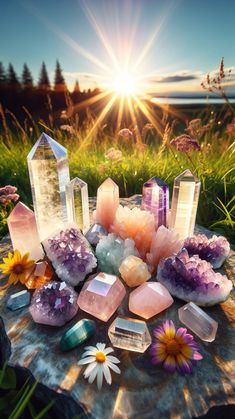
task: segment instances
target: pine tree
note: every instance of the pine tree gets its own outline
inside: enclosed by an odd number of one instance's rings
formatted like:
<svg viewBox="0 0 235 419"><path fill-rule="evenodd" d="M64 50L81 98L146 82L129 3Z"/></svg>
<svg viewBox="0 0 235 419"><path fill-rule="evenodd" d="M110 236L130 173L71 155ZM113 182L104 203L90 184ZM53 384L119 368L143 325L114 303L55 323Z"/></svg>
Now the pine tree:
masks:
<svg viewBox="0 0 235 419"><path fill-rule="evenodd" d="M1 61L0 63L0 88L2 88L6 87L7 79L5 70L3 65Z"/></svg>
<svg viewBox="0 0 235 419"><path fill-rule="evenodd" d="M61 67L58 60L56 62L55 76L54 81L54 90L57 91L66 91L67 89L67 88L64 77L63 76Z"/></svg>
<svg viewBox="0 0 235 419"><path fill-rule="evenodd" d="M30 71L26 63L25 63L23 67L22 78L22 84L23 88L28 89L32 88L33 86L33 79Z"/></svg>
<svg viewBox="0 0 235 419"><path fill-rule="evenodd" d="M80 91L80 86L78 80L76 80L75 83L73 93L80 93L81 89Z"/></svg>
<svg viewBox="0 0 235 419"><path fill-rule="evenodd" d="M39 77L38 87L43 90L50 90L50 82L46 67L45 63L43 61Z"/></svg>
<svg viewBox="0 0 235 419"><path fill-rule="evenodd" d="M8 87L13 88L15 89L20 88L20 83L18 79L17 75L14 68L12 64L10 62L8 69L7 79L7 83Z"/></svg>

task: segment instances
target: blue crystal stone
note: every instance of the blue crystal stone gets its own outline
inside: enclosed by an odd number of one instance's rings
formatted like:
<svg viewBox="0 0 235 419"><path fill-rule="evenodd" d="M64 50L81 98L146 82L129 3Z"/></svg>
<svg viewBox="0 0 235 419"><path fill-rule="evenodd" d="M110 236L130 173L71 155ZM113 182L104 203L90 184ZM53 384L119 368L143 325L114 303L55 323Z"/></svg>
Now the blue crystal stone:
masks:
<svg viewBox="0 0 235 419"><path fill-rule="evenodd" d="M7 308L11 309L13 311L24 307L29 305L31 296L29 291L25 290L23 290L21 291L11 295L8 300L7 303Z"/></svg>
<svg viewBox="0 0 235 419"><path fill-rule="evenodd" d="M94 321L87 319L83 319L79 321L74 325L74 326L66 331L63 335L60 342L60 348L62 352L68 351L80 345L90 338L95 332L96 327Z"/></svg>
<svg viewBox="0 0 235 419"><path fill-rule="evenodd" d="M96 223L92 225L85 235L86 238L92 246L96 246L100 240L103 236L107 236L108 234L107 230L100 224L98 223Z"/></svg>

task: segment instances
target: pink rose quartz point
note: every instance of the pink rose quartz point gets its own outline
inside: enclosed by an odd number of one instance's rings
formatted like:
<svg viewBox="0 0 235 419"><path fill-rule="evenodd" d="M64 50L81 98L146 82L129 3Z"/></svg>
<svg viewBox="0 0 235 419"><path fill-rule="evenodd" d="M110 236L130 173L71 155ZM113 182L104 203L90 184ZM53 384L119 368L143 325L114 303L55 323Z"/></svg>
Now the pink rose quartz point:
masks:
<svg viewBox="0 0 235 419"><path fill-rule="evenodd" d="M101 273L90 276L91 279L88 279L84 285L79 295L77 303L80 308L84 311L105 322L109 320L109 319L117 309L121 303L126 293L125 288L121 281L117 276L104 273Z"/></svg>
<svg viewBox="0 0 235 419"><path fill-rule="evenodd" d="M111 178L107 178L100 186L97 191L97 200L95 218L96 216L96 222L101 224L105 229L109 231L109 229L115 217L115 214L119 204L119 187Z"/></svg>
<svg viewBox="0 0 235 419"><path fill-rule="evenodd" d="M157 282L148 282L143 284L130 293L129 300L129 310L133 313L145 319L149 319L172 305L174 301L169 292L164 286Z"/></svg>
<svg viewBox="0 0 235 419"><path fill-rule="evenodd" d="M34 212L24 204L22 202L18 202L10 214L7 221L11 239L13 248L14 250L18 249L22 254L29 252L30 254L30 258L36 260L36 261L44 257L44 253L41 245L37 228L35 216Z"/></svg>
<svg viewBox="0 0 235 419"><path fill-rule="evenodd" d="M183 240L179 239L178 234L173 230L169 230L163 225L158 228L157 232L153 234L151 243L150 252L146 256L147 263L150 265L152 273L156 271L160 259L168 257L178 253L182 248L183 244Z"/></svg>

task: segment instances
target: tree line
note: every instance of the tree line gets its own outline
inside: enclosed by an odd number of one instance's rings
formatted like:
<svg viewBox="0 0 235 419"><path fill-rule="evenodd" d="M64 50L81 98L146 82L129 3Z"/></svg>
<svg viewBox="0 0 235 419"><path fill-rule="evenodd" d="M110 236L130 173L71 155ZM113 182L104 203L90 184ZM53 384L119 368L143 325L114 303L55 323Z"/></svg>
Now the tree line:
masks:
<svg viewBox="0 0 235 419"><path fill-rule="evenodd" d="M32 74L26 62L23 66L22 74L19 78L12 64L10 62L6 71L5 67L1 61L0 63L0 90L5 89L12 89L16 90L25 89L34 89L36 88L43 91L48 91L53 90L57 92L64 92L68 90L63 74L61 66L57 59L56 64L53 85L51 84L45 62L42 63L37 84L34 84ZM78 80L76 80L73 92L80 93L80 88Z"/></svg>

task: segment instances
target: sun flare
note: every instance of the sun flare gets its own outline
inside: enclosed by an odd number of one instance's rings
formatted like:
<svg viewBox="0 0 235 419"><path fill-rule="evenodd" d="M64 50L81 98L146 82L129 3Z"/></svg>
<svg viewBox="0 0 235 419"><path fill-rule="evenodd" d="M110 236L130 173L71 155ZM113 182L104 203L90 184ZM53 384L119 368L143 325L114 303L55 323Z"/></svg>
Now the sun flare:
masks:
<svg viewBox="0 0 235 419"><path fill-rule="evenodd" d="M117 95L126 97L137 93L137 86L135 78L129 71L123 71L114 76L114 80L112 86L111 84L111 88Z"/></svg>

